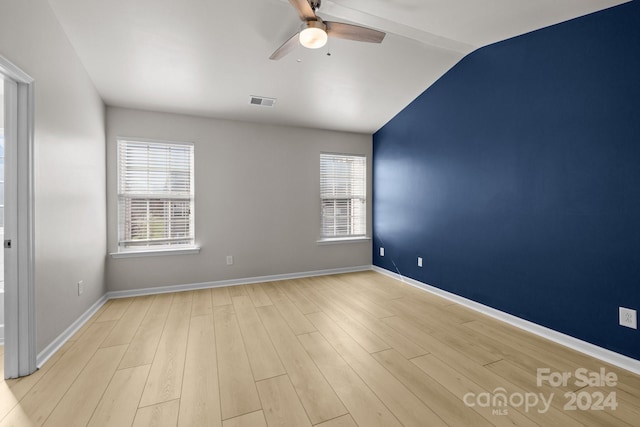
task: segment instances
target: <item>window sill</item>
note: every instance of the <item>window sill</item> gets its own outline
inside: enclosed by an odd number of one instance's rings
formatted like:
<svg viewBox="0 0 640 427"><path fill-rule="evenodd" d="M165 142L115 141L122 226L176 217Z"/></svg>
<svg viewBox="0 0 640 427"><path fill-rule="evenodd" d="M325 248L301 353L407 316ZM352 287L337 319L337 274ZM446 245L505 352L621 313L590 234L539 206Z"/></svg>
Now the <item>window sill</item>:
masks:
<svg viewBox="0 0 640 427"><path fill-rule="evenodd" d="M111 258L124 258L147 257L163 256L176 255L183 255L198 254L200 251L200 247L189 247L185 248L159 249L154 250L134 251L127 251L110 253Z"/></svg>
<svg viewBox="0 0 640 427"><path fill-rule="evenodd" d="M319 245L330 245L334 244L353 243L363 242L372 240L371 238L366 236L360 236L356 237L347 237L331 238L327 238L321 239L316 242Z"/></svg>

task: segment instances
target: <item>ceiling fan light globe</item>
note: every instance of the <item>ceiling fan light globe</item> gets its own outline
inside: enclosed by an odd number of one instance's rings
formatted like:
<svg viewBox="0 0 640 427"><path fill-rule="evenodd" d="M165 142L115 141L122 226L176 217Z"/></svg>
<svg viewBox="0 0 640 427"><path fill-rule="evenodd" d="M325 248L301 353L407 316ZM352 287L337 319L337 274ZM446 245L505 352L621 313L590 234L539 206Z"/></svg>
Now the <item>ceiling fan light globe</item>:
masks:
<svg viewBox="0 0 640 427"><path fill-rule="evenodd" d="M299 40L301 45L307 48L312 49L317 49L323 47L327 43L328 37L327 33L321 28L313 27L309 27L302 30L299 35Z"/></svg>

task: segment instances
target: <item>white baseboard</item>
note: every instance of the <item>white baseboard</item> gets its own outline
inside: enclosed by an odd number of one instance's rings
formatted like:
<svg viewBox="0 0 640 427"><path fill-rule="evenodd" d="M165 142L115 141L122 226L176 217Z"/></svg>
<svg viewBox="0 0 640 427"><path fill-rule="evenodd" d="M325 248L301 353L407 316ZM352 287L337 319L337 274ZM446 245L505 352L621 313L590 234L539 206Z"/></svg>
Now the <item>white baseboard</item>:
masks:
<svg viewBox="0 0 640 427"><path fill-rule="evenodd" d="M255 277L207 282L188 284L167 286L120 291L115 291L107 292L108 299L112 299L165 293L186 291L228 286L233 286L276 281L318 276L365 271L373 269L371 265L360 266L312 271Z"/></svg>
<svg viewBox="0 0 640 427"><path fill-rule="evenodd" d="M501 321L587 355L634 373L640 375L640 361L573 337L520 318L474 301L407 277L373 265L372 270L388 276L420 289L444 298Z"/></svg>
<svg viewBox="0 0 640 427"><path fill-rule="evenodd" d="M108 300L106 293L99 299L75 321L61 334L37 355L36 362L37 367L40 368L52 356L92 317Z"/></svg>
<svg viewBox="0 0 640 427"><path fill-rule="evenodd" d="M355 272L371 270L371 265L312 271L237 279L189 284L139 289L133 290L107 292L97 301L71 325L42 351L37 356L37 367L39 368L75 334L108 300L112 299L156 294L204 289L218 287L240 285L309 277Z"/></svg>

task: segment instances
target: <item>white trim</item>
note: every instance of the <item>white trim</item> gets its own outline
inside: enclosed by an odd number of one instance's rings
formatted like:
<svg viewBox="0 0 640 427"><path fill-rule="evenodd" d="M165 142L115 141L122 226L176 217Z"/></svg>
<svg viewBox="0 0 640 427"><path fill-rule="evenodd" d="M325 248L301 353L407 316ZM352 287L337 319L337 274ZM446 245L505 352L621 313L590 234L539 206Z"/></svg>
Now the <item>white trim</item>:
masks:
<svg viewBox="0 0 640 427"><path fill-rule="evenodd" d="M9 78L26 84L30 84L34 82L33 78L9 61L0 54L0 73Z"/></svg>
<svg viewBox="0 0 640 427"><path fill-rule="evenodd" d="M170 140L152 139L144 138L124 137L116 137L117 142L121 141L125 141L145 143L169 144L184 145L191 145L195 146L195 143L192 141L176 141Z"/></svg>
<svg viewBox="0 0 640 427"><path fill-rule="evenodd" d="M34 267L35 263L34 156L34 112L35 108L34 79L0 55L0 74L17 86L17 92L12 95L12 104L5 114L14 115L13 122L16 129L10 129L11 137L5 139L5 150L13 145L13 172L6 168L5 191L7 198L15 207L15 213L9 213L13 208L5 209L5 221L10 220L13 225L9 228L5 226L5 238L13 241L12 263L5 267L14 270L9 272L9 281L5 280L5 300L10 301L5 306L5 378L11 378L27 375L36 370L35 274ZM9 218L17 214L15 221Z"/></svg>
<svg viewBox="0 0 640 427"><path fill-rule="evenodd" d="M111 258L125 258L148 257L162 256L175 255L183 255L198 254L200 251L200 247L190 247L186 248L160 249L155 250L135 251L135 250L119 252L110 253Z"/></svg>
<svg viewBox="0 0 640 427"><path fill-rule="evenodd" d="M362 266L331 269L274 275L235 279L207 282L146 288L122 291L111 291L106 293L109 299L121 298L184 291L204 289L228 286L233 286L276 281L319 276L366 271L371 270L371 265L366 265Z"/></svg>
<svg viewBox="0 0 640 427"><path fill-rule="evenodd" d="M640 361L573 337L545 327L485 305L424 283L398 274L376 266L372 266L372 270L388 276L417 288L449 300L486 315L564 346L634 373L640 375Z"/></svg>
<svg viewBox="0 0 640 427"><path fill-rule="evenodd" d="M353 243L363 242L370 241L372 237L364 236L358 236L356 237L347 237L325 238L320 239L315 242L319 245L330 245L334 244Z"/></svg>
<svg viewBox="0 0 640 427"><path fill-rule="evenodd" d="M86 323L109 299L106 293L77 319L61 334L37 355L37 367L40 368Z"/></svg>

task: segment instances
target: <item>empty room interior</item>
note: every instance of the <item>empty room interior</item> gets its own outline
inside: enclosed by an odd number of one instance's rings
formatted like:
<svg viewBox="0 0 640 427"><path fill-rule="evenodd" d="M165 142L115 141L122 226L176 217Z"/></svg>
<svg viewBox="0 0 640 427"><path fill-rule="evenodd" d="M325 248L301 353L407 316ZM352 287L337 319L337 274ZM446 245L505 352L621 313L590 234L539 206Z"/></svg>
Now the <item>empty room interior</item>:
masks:
<svg viewBox="0 0 640 427"><path fill-rule="evenodd" d="M640 335L637 328L640 283L640 2L613 0L450 0L183 0L1 0L0 7L0 231L4 245L0 287L0 426L314 426L323 427L458 426L640 426Z"/></svg>

